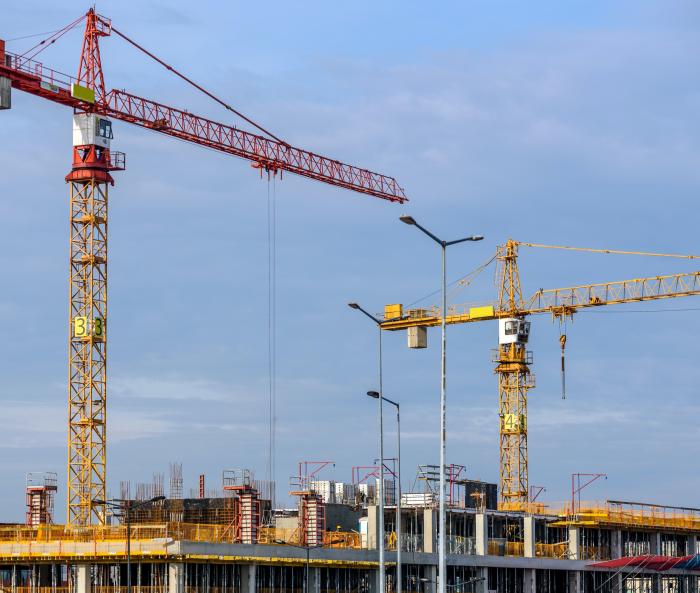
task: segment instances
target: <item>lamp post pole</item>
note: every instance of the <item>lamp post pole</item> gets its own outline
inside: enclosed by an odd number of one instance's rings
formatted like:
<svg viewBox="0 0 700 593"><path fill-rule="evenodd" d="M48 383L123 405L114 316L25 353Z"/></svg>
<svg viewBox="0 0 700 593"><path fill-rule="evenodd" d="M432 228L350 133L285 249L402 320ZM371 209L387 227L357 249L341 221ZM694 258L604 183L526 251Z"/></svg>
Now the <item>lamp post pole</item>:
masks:
<svg viewBox="0 0 700 593"><path fill-rule="evenodd" d="M383 397L377 397L378 401L379 429L379 457L380 473L378 491L378 523L379 530L377 543L379 555L379 593L385 593L385 578L386 572L384 548L384 508L385 504L384 487L384 453L383 430ZM382 320L376 317L367 311L356 302L348 303L349 307L362 313L376 324L378 331L378 370L379 394L383 394L383 370L382 347L382 322L401 320L402 317L393 318L388 320Z"/></svg>
<svg viewBox="0 0 700 593"><path fill-rule="evenodd" d="M368 391L367 395L374 398L380 399L396 407L397 431L397 463L398 469L397 473L398 487L398 498L396 502L396 533L397 537L396 568L397 578L396 593L402 593L402 569L401 556L402 550L401 527L401 497L402 493L401 486L401 439L400 416L400 404L388 398L381 396L377 391Z"/></svg>
<svg viewBox="0 0 700 593"><path fill-rule="evenodd" d="M439 531L438 554L438 593L446 593L446 482L445 478L446 464L446 316L447 312L446 291L446 250L448 246L468 241L480 241L484 237L479 235L471 236L451 241L444 241L416 222L412 216L401 216L400 221L408 225L414 226L440 245L441 249L442 277L441 351L441 377L440 400L440 465L439 488Z"/></svg>
<svg viewBox="0 0 700 593"><path fill-rule="evenodd" d="M132 505L132 500L116 499L110 501L100 500L94 500L93 503L119 509L124 515L126 526L126 544L127 566L127 593L132 593L131 576L131 511L151 503L158 502L165 499L165 496L157 496L134 505Z"/></svg>

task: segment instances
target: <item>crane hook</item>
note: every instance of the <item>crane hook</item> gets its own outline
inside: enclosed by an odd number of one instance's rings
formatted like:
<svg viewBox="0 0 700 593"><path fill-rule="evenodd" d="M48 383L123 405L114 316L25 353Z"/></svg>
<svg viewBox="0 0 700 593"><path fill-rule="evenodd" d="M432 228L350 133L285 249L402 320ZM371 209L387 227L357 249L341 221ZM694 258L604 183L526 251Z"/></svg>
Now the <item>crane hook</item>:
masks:
<svg viewBox="0 0 700 593"><path fill-rule="evenodd" d="M562 395L562 399L566 399L566 388L565 365L565 352L566 340L567 338L565 333L562 333L559 339L561 347L561 381Z"/></svg>

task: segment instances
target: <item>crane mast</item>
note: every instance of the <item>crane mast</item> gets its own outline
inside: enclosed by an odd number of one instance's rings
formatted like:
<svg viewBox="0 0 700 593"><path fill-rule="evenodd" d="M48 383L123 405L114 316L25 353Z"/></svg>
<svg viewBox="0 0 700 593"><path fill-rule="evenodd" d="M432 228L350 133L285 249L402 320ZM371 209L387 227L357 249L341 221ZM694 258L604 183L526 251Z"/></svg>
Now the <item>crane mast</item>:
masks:
<svg viewBox="0 0 700 593"><path fill-rule="evenodd" d="M106 501L106 447L107 355L108 285L108 209L109 187L114 184L110 171L121 167L112 162L110 150L112 135L111 121L88 110L73 115L73 160L71 172L65 177L70 187L70 247L69 358L68 397L69 411L68 446L67 523L74 525L87 525L95 521L101 524L105 521L104 505L93 501ZM98 38L109 34L92 9L88 12L77 85L95 90L96 97L104 97L104 84Z"/></svg>
<svg viewBox="0 0 700 593"><path fill-rule="evenodd" d="M517 259L517 244L509 240L499 251L497 256L500 269L500 284L499 307L513 316L499 320L499 345L492 362L496 364L494 371L498 378L499 404L500 471L499 480L502 503L505 510L518 510L528 499L527 398L529 390L535 386L535 379L530 369L532 354L527 348L530 323L516 317L522 308L522 294Z"/></svg>

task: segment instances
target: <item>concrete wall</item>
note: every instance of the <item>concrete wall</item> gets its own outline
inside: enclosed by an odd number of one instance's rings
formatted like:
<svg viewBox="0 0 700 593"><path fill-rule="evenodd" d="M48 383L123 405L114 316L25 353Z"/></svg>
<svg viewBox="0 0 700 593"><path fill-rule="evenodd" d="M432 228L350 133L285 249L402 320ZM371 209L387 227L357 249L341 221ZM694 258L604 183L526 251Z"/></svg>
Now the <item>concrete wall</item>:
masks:
<svg viewBox="0 0 700 593"><path fill-rule="evenodd" d="M335 530L339 527L341 531L359 531L359 520L363 513L360 511L346 505L340 504L325 504L326 522L326 530Z"/></svg>

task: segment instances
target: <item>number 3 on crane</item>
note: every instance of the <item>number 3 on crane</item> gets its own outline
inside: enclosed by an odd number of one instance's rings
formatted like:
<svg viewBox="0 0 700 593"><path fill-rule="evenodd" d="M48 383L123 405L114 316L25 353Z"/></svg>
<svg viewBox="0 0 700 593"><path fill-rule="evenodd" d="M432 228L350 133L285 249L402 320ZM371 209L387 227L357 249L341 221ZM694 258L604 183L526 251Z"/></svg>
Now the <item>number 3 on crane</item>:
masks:
<svg viewBox="0 0 700 593"><path fill-rule="evenodd" d="M73 318L73 336L78 338L91 336L93 337L100 338L104 337L104 320L99 317L95 317L92 322L92 324L86 316L77 316Z"/></svg>

